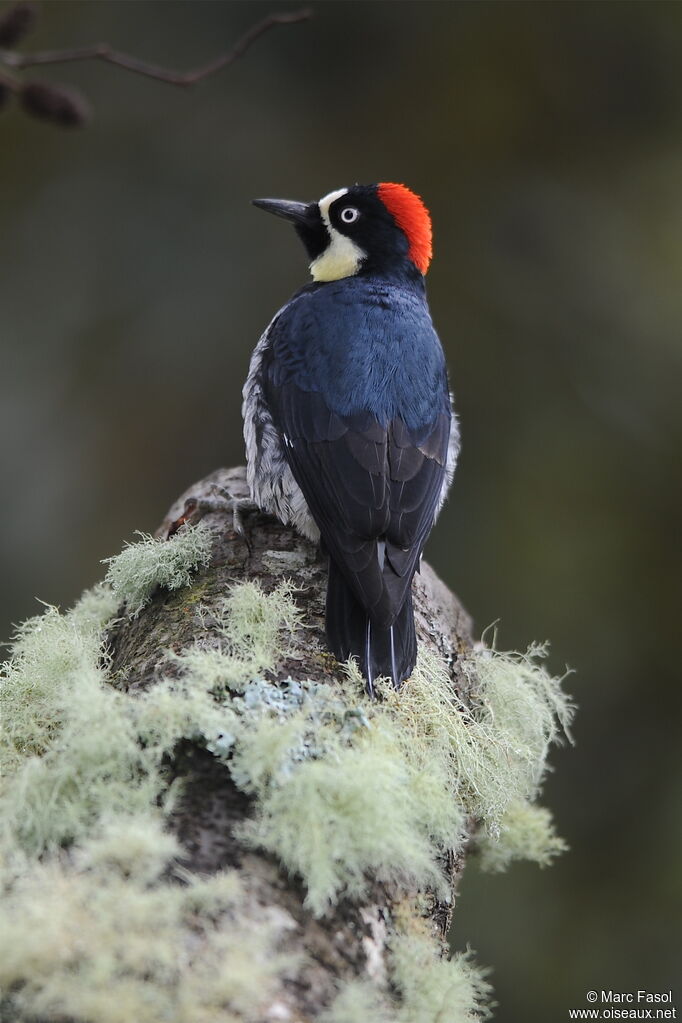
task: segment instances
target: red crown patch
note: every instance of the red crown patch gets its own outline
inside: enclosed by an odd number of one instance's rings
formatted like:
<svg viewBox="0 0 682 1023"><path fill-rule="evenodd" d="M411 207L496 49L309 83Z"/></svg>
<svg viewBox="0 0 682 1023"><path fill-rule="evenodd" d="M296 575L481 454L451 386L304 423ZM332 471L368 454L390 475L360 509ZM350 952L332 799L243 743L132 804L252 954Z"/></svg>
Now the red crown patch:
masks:
<svg viewBox="0 0 682 1023"><path fill-rule="evenodd" d="M380 183L377 187L378 196L391 214L396 224L406 235L409 245L409 257L422 274L426 274L432 257L432 227L430 215L422 199L403 184L393 183Z"/></svg>

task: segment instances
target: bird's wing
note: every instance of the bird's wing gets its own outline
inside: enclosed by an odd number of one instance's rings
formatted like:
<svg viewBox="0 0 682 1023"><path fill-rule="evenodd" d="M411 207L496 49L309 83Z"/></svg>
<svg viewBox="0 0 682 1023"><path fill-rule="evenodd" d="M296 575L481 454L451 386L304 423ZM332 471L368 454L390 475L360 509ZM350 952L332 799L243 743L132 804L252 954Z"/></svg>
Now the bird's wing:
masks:
<svg viewBox="0 0 682 1023"><path fill-rule="evenodd" d="M274 384L266 372L266 388L273 419L281 434L284 453L321 533L325 546L372 619L384 628L390 626L400 610L434 518L444 479L450 428L450 415L442 412L418 430L410 430L398 416L385 427L369 411L343 416L332 411L318 392L303 389L290 379Z"/></svg>

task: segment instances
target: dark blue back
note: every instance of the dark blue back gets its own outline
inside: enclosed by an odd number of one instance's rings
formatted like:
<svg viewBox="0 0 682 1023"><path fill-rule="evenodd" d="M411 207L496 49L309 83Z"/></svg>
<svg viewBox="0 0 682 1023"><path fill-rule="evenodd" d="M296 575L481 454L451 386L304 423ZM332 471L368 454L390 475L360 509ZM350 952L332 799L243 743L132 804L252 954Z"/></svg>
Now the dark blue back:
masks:
<svg viewBox="0 0 682 1023"><path fill-rule="evenodd" d="M330 409L340 415L351 415L362 410L371 412L384 426L398 415L410 429L418 430L441 413L450 411L447 376L443 352L431 320L422 281L391 280L360 276L329 283L309 285L301 290L281 312L272 329L271 379L275 387L291 381L303 390L321 393Z"/></svg>

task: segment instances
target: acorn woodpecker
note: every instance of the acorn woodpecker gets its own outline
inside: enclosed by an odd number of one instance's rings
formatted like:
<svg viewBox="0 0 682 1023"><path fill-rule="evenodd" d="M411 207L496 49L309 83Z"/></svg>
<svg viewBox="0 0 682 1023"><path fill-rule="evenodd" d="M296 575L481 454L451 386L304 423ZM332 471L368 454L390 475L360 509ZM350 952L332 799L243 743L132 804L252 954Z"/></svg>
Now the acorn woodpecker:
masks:
<svg viewBox="0 0 682 1023"><path fill-rule="evenodd" d="M357 658L371 696L375 678L388 675L397 689L413 670L417 651L411 585L424 546L451 483L459 448L459 434L452 410L444 354L429 313L424 279L432 254L431 219L421 199L402 184L384 183L341 188L310 204L263 198L253 204L292 222L307 251L313 281L298 291L269 324L253 353L242 398L248 481L254 503L311 539L320 541L329 558L326 627L328 646L338 659Z"/></svg>

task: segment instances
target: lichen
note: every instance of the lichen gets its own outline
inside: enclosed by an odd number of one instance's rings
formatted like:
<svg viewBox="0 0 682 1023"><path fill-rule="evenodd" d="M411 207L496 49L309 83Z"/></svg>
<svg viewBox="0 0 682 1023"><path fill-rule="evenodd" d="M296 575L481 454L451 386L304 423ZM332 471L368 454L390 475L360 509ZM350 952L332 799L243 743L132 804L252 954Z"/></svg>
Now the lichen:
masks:
<svg viewBox="0 0 682 1023"><path fill-rule="evenodd" d="M117 820L71 851L71 856L38 861L7 855L0 863L0 890L3 900L3 926L0 930L0 1007L16 1021L65 1018L92 1023L231 1023L260 1020L284 973L295 965L278 951L283 925L265 912L255 920L235 873L223 872L202 880L185 872L173 877L173 862L182 850L152 819Z"/></svg>
<svg viewBox="0 0 682 1023"><path fill-rule="evenodd" d="M396 1018L398 1023L439 1023L445 1019L450 1023L470 1023L487 1018L490 1014L491 987L486 978L487 971L475 965L470 952L457 953L449 960L441 956L433 941L426 936L418 934L399 934L393 939L391 951L392 980L401 996L401 1004Z"/></svg>
<svg viewBox="0 0 682 1023"><path fill-rule="evenodd" d="M119 555L102 560L108 567L105 582L109 584L120 603L125 603L127 612L130 616L136 616L149 601L154 590L159 586L172 590L187 586L191 583L193 572L209 563L211 552L211 532L202 522L193 527L186 526L169 539L155 538L138 530L140 540L132 544L127 544Z"/></svg>
<svg viewBox="0 0 682 1023"><path fill-rule="evenodd" d="M258 678L273 670L277 662L287 656L296 656L295 635L304 627L299 610L292 598L292 585L285 580L270 593L265 593L257 582L246 581L234 586L228 592L225 598L212 609L212 629L216 645L209 648L197 645L191 646L175 657L178 664L198 684L216 693L242 691L251 680Z"/></svg>
<svg viewBox="0 0 682 1023"><path fill-rule="evenodd" d="M288 868L304 878L307 890L306 904L319 915L343 892L355 898L367 890L367 878L417 887L432 886L444 895L447 888L436 858L438 850L459 845L463 822L458 806L448 796L445 777L434 773L426 779L408 760L396 756L396 746L374 735L370 740L337 749L336 755L304 760L285 779L280 772L275 782L259 792L257 817L243 828L245 836L257 845L277 855ZM242 770L248 751L248 739L241 757Z"/></svg>
<svg viewBox="0 0 682 1023"><path fill-rule="evenodd" d="M387 996L376 988L378 987L369 981L353 979L342 984L332 1003L320 1016L320 1023L390 1023L395 1023L394 1007L390 1005Z"/></svg>
<svg viewBox="0 0 682 1023"><path fill-rule="evenodd" d="M388 951L391 989L381 988L366 980L350 980L341 985L336 997L321 1018L321 1023L399 1023L478 1023L491 1015L491 986L487 980L487 971L475 965L470 951L457 953L448 959L442 955L442 951L417 917L409 931L399 931L392 938Z"/></svg>
<svg viewBox="0 0 682 1023"><path fill-rule="evenodd" d="M259 708L252 701L240 727L228 766L237 785L256 797L256 814L243 828L242 837L278 856L287 868L303 877L307 890L307 903L318 915L343 892L357 897L366 889L368 877L410 885L436 887L444 893L445 884L437 858L442 849L457 847L463 837L463 816L442 761L435 760L427 766L428 750L408 747L389 713L368 701L361 687L336 690L321 685L292 683L299 697L279 706L263 693Z"/></svg>
<svg viewBox="0 0 682 1023"><path fill-rule="evenodd" d="M11 648L11 658L0 667L0 714L3 724L0 740L0 776L10 773L31 756L43 754L68 713L74 688L95 690L103 680L98 667L102 628L115 612L117 602L108 587L99 586L85 594L68 615L62 615L56 607L46 606L45 611L18 627Z"/></svg>
<svg viewBox="0 0 682 1023"><path fill-rule="evenodd" d="M547 654L546 646L533 645L524 653L504 653L486 648L474 651L461 660L461 668L469 682L473 701L465 705L452 686L446 666L427 650L422 652L412 677L398 694L384 686L384 698L407 746L423 750L430 762L436 759L446 764L451 782L466 813L483 822L492 834L497 834L503 816L514 799L531 800L538 795L546 769L549 747L568 729L573 711L570 701L561 688L562 679L551 676L542 663Z"/></svg>
<svg viewBox="0 0 682 1023"><path fill-rule="evenodd" d="M566 851L568 847L565 841L556 833L550 811L543 807L521 801L515 801L509 807L501 822L497 838L484 830L477 843L481 869L492 873L504 871L515 860L530 860L542 867L548 866L556 856Z"/></svg>
<svg viewBox="0 0 682 1023"><path fill-rule="evenodd" d="M35 855L84 837L102 814L134 814L154 807L165 786L162 773L163 759L181 738L205 735L211 741L230 724L230 710L217 705L205 687L189 688L183 680L169 680L133 698L108 684L106 660L101 658L101 626L117 601L108 602L103 593L89 594L65 616L52 606L20 628L10 658L0 674L3 727L0 737L0 836L10 837L26 851Z"/></svg>
<svg viewBox="0 0 682 1023"><path fill-rule="evenodd" d="M447 670L435 657L423 652L413 675L400 692L380 683L382 701L373 703L363 695L361 679L351 669L346 685L333 689L307 682L258 683L246 688L243 699L233 702L239 720L226 762L238 786L256 797L256 815L244 826L243 837L278 856L287 868L305 879L308 904L318 915L344 891L356 897L364 891L367 877L444 891L446 886L439 865L443 852L461 847L466 816L477 818L494 839L512 803L535 799L541 786L549 744L558 738L561 721L568 726L571 710L557 679L550 677L539 660L545 649L534 648L522 655L483 651L466 660L465 669L477 686L475 706L465 707L452 686Z"/></svg>
<svg viewBox="0 0 682 1023"><path fill-rule="evenodd" d="M237 786L253 798L254 815L242 825L241 839L276 856L285 869L302 877L312 912L322 914L341 897L358 898L371 879L448 895L442 854L460 849L467 819L478 820L483 865L498 870L520 856L545 864L563 848L545 811L533 805L542 784L549 746L570 723L571 704L541 662L546 650L535 646L521 656L480 649L461 662L472 692L466 705L453 688L449 672L435 656L422 651L415 672L399 693L379 681L380 700L370 701L354 664L336 685L296 677L276 683L272 674L284 660L295 666L305 629L287 581L268 594L255 583L238 583L210 613L210 640L175 654L161 652L173 669L150 688L127 694L111 684L101 633L124 602L126 614L137 614L158 584L173 589L190 583L193 569L209 560L210 536L200 527L163 542L146 537L109 562L108 578L65 614L52 607L20 627L0 680L3 729L0 739L0 887L5 902L0 940L0 1019L70 1018L79 1023L161 1022L213 1023L262 1018L263 1006L288 967L276 949L280 923L248 918L233 874L202 881L174 865L181 848L163 827L176 793L168 787L164 766L180 739L197 740L219 758ZM460 1023L483 1018L487 984L466 955L445 962L428 934L399 930L391 940L386 961L394 995L365 980L343 986L326 1014L325 1023L364 1018L370 1023L431 1023L444 1018Z"/></svg>

